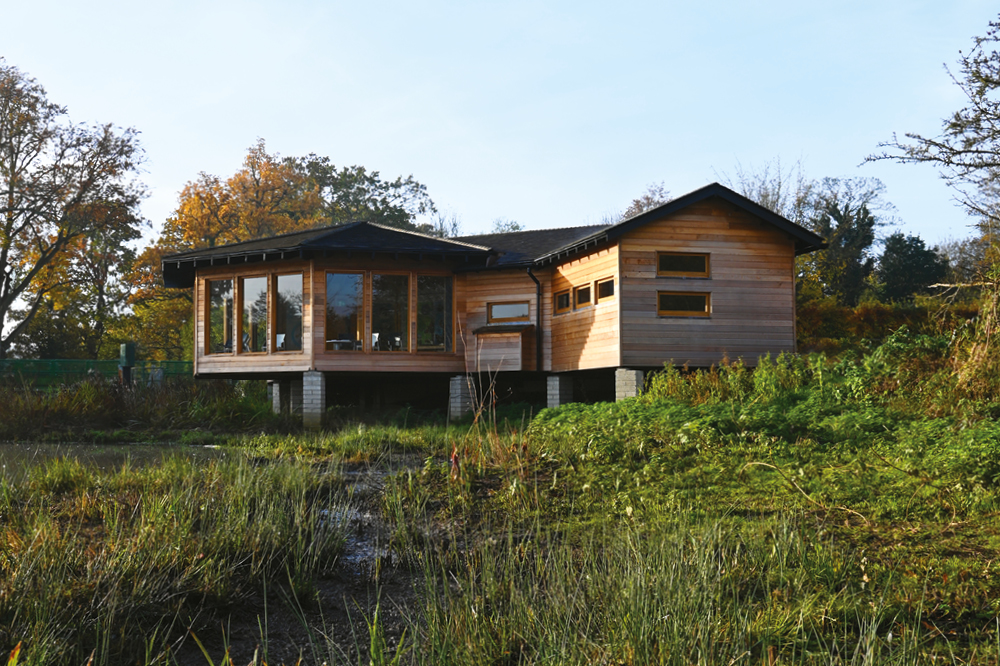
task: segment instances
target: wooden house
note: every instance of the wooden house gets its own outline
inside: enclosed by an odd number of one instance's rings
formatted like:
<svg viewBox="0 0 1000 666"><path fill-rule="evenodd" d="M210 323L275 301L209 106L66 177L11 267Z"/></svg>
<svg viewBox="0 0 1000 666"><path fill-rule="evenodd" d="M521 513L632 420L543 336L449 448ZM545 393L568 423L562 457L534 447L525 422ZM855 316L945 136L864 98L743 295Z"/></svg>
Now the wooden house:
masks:
<svg viewBox="0 0 1000 666"><path fill-rule="evenodd" d="M454 413L469 407L470 374L545 376L550 406L570 400L573 375L597 370L614 371L618 397L641 390L643 372L668 362L704 367L737 357L752 365L762 355L795 350L795 256L822 248L824 239L719 184L712 184L618 224L554 229L442 239L361 222L177 254L162 260L165 285L194 289L194 373L199 377L266 378L275 382L275 404L302 410L305 424L317 426L326 407L328 381L341 386L358 373L385 373L385 378L412 373L450 377L450 407Z"/></svg>

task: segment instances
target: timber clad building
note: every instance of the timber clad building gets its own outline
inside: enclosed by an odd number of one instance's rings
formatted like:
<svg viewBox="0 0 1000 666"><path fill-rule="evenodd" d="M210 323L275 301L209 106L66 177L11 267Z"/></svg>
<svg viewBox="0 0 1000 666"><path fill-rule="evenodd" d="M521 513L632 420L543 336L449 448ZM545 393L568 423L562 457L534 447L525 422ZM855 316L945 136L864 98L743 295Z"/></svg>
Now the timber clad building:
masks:
<svg viewBox="0 0 1000 666"><path fill-rule="evenodd" d="M330 393L349 391L353 380L383 378L388 385L419 372L427 387L448 378L452 413L470 408L470 375L545 380L550 406L571 400L574 378L613 375L618 398L642 388L642 372L667 363L709 366L729 357L755 364L759 356L795 350L794 256L823 248L823 239L719 184L713 184L617 224L441 239L362 222L172 255L162 260L165 285L195 289L195 374L200 377L265 378L274 381L275 405L302 411L305 425L318 427Z"/></svg>

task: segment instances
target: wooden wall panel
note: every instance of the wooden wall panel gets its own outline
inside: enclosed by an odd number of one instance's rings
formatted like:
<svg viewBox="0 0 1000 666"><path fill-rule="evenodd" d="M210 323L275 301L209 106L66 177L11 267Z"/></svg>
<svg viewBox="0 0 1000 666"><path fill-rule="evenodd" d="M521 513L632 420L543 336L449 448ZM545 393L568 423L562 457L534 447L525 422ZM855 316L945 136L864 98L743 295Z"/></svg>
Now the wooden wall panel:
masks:
<svg viewBox="0 0 1000 666"><path fill-rule="evenodd" d="M695 366L716 365L724 358L755 364L759 356L795 350L794 245L790 237L738 208L720 200L706 200L662 220L651 222L621 240L622 289L621 314L622 366L659 366L668 361ZM657 312L657 291L704 292L711 293L711 317L658 317ZM697 252L710 254L710 278L657 277L657 251Z"/></svg>
<svg viewBox="0 0 1000 666"><path fill-rule="evenodd" d="M518 324L536 324L537 306L536 285L524 269L511 269L462 274L465 317L462 334L466 344L466 367L471 371L487 371L486 362L496 357L492 347L496 344L507 345L502 348L508 351L506 346L515 345L509 339L500 344L476 339L497 337L496 333L478 337L472 332L488 324L487 304L502 302L527 302L529 306L529 320ZM535 342L536 331L532 328L519 334L517 347L518 367L506 362L499 367L499 371L522 370L534 370L536 365ZM547 273L535 274L542 286L542 312L544 317L547 288L550 279ZM551 344L551 337L547 336L543 343L543 365L548 365L548 351L546 346ZM543 322L543 333L547 329ZM482 355L487 354L485 361Z"/></svg>
<svg viewBox="0 0 1000 666"><path fill-rule="evenodd" d="M611 246L558 265L553 272L548 304L551 321L551 370L555 372L620 366L619 317L620 288L619 269L619 251L617 246ZM552 311L554 294L569 289L571 294L575 287L590 285L593 299L596 300L596 281L611 277L615 282L615 296L578 310L556 315Z"/></svg>

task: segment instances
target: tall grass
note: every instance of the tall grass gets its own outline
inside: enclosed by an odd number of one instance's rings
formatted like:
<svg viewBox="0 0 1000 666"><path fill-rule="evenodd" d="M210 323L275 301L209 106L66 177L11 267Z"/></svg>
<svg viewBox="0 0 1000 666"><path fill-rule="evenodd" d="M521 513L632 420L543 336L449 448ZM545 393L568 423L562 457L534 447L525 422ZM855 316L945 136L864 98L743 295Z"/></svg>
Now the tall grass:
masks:
<svg viewBox="0 0 1000 666"><path fill-rule="evenodd" d="M240 457L200 464L176 456L158 466L102 472L70 460L57 460L32 470L26 483L0 482L0 645L10 649L23 640L19 664L85 663L93 652L95 664L113 664L146 660L152 663L169 663L172 643L211 617L211 609L238 603L267 580L290 580L293 592L308 598L314 575L334 565L343 543L340 527L329 520L337 503L332 475L293 460L257 466Z"/></svg>

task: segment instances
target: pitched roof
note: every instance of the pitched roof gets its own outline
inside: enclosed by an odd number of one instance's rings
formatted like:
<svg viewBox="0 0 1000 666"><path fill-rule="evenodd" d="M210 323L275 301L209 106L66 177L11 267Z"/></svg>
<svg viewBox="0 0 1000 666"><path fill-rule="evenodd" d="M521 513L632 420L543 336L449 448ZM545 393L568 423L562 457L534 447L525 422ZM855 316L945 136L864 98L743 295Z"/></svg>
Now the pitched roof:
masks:
<svg viewBox="0 0 1000 666"><path fill-rule="evenodd" d="M490 253L489 248L454 239L444 239L363 221L343 225L290 233L266 238L183 252L165 256L162 262L165 286L188 287L193 285L195 267L221 264L246 263L293 257L307 258L332 251L460 257L477 260L477 264L483 264Z"/></svg>
<svg viewBox="0 0 1000 666"><path fill-rule="evenodd" d="M825 242L823 238L718 183L713 183L613 225L599 225L478 235L455 238L439 238L364 221L338 226L291 233L268 238L173 254L163 258L164 285L171 287L191 287L196 266L251 262L290 257L307 258L332 251L368 253L408 254L464 258L468 264L461 270L475 270L543 266L616 239L637 228L711 197L717 197L759 218L791 236L795 241L796 255L824 248Z"/></svg>

